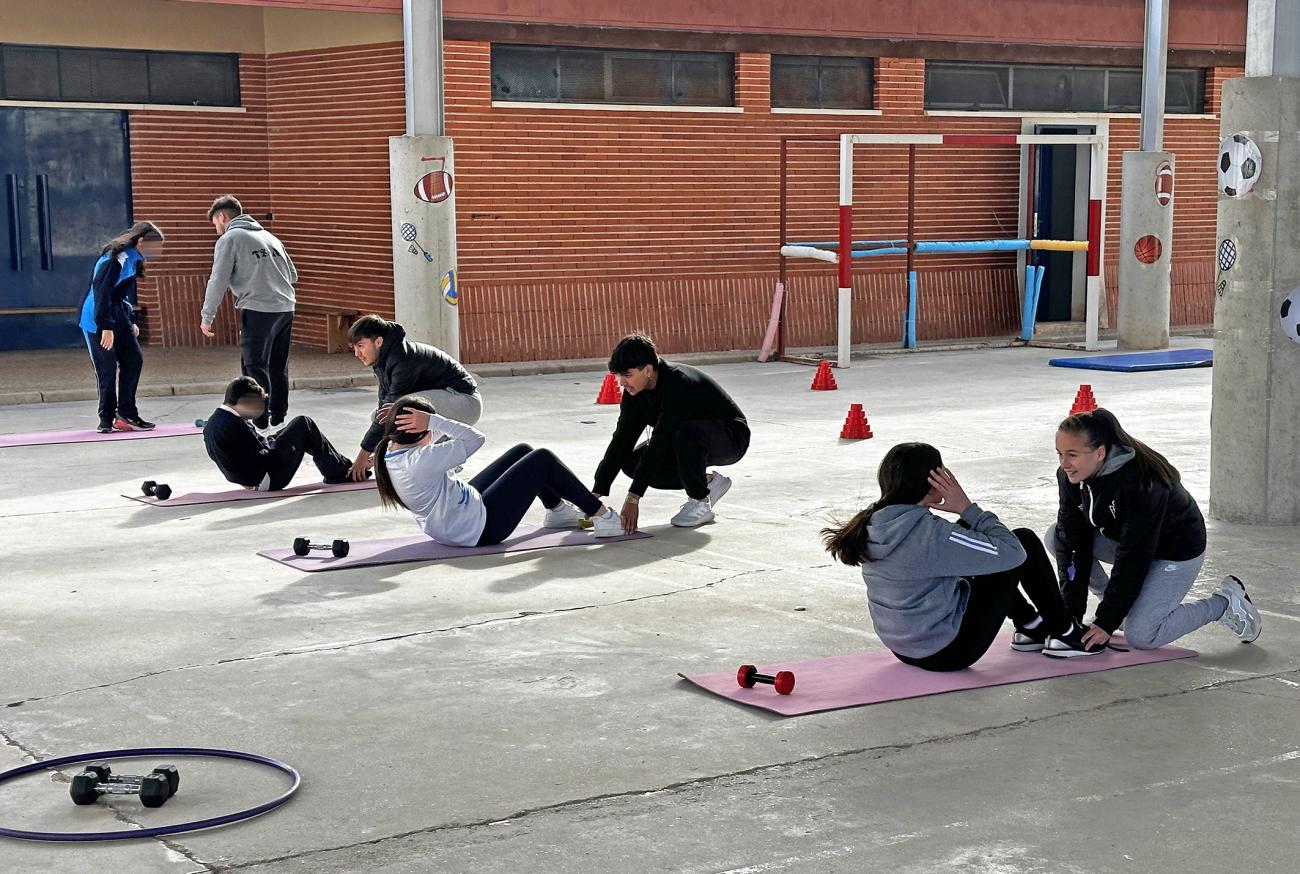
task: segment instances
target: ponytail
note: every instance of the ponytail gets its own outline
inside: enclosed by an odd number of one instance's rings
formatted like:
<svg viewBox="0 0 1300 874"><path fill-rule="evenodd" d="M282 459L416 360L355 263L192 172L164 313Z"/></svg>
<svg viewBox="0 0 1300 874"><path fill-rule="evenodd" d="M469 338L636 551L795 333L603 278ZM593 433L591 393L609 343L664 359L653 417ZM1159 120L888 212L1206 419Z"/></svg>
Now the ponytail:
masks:
<svg viewBox="0 0 1300 874"><path fill-rule="evenodd" d="M386 465L386 458L391 446L408 447L420 441L429 433L428 429L418 432L403 431L397 427L397 417L406 411L418 411L433 414L434 408L430 401L423 397L415 395L408 395L397 400L392 405L385 423L385 431L374 452L374 470L377 490L383 507L390 509L409 509L395 489Z"/></svg>
<svg viewBox="0 0 1300 874"><path fill-rule="evenodd" d="M1099 408L1090 412L1069 416L1060 423L1057 430L1082 436L1092 450L1105 445L1108 456L1118 446L1125 446L1134 450L1143 488L1149 488L1153 480L1157 480L1167 487L1172 488L1180 482L1182 476L1166 457L1143 442L1129 435L1122 427L1113 413L1103 408Z"/></svg>
<svg viewBox="0 0 1300 874"><path fill-rule="evenodd" d="M935 447L924 443L902 443L894 446L887 452L878 469L877 477L882 496L841 526L824 528L821 532L825 548L835 559L849 566L858 566L864 561L870 560L867 551L871 518L876 511L892 505L919 504L930 491L929 477L931 472L943 466L941 455Z"/></svg>

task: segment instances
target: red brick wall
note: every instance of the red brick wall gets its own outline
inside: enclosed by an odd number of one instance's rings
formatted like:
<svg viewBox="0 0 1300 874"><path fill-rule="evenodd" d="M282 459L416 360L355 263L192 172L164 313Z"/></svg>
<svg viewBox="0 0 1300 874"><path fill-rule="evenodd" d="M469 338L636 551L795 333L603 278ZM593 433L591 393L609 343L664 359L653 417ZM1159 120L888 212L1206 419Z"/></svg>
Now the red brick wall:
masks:
<svg viewBox="0 0 1300 874"><path fill-rule="evenodd" d="M832 240L836 234L838 132L967 131L1017 133L1019 118L928 117L923 112L924 60L882 58L877 63L875 94L882 116L771 113L768 100L768 54L737 55L737 113L555 109L491 106L488 43L451 41L447 44L446 83L449 134L455 137L463 357L469 362L602 356L613 339L634 326L655 332L669 352L754 348L761 342L777 271L780 136L819 139L789 145L788 240ZM300 270L300 301L392 314L387 138L403 131L401 45L383 44L243 59L244 113L132 112L132 156L137 216L158 220L170 234L167 257L154 274L174 278L166 297L147 285L144 302L186 311L151 320L151 339L188 344L197 338L179 326L195 315L214 240L203 213L212 195L235 190L254 214L275 211L271 227L284 241ZM1017 236L1018 149L1005 147L965 149L919 148L917 233L930 240ZM1177 154L1174 323L1209 322L1213 297L1205 266L1214 249L1216 120L1173 118L1166 125L1168 147ZM1017 326L1014 257L990 255L922 257L919 336L925 339L1007 334ZM906 147L858 147L855 180L855 237L899 237L906 232ZM863 259L856 263L854 341L894 341L900 336L903 259ZM835 338L833 267L799 261L790 265L789 342L795 345L831 344ZM1112 274L1117 254L1121 150L1136 147L1136 119L1111 121L1107 268ZM302 317L295 328L298 341L324 346L323 318ZM1209 80L1210 102L1216 106L1222 79L1239 71L1215 70Z"/></svg>

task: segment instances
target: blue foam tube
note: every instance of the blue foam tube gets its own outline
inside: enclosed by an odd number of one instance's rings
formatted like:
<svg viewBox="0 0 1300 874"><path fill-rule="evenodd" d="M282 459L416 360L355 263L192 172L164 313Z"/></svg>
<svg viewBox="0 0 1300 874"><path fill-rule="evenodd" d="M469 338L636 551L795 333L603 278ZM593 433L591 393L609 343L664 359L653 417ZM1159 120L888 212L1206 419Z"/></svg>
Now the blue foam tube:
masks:
<svg viewBox="0 0 1300 874"><path fill-rule="evenodd" d="M908 310L906 328L905 348L912 349L917 348L916 326L918 302L917 287L917 274L915 270L908 272Z"/></svg>

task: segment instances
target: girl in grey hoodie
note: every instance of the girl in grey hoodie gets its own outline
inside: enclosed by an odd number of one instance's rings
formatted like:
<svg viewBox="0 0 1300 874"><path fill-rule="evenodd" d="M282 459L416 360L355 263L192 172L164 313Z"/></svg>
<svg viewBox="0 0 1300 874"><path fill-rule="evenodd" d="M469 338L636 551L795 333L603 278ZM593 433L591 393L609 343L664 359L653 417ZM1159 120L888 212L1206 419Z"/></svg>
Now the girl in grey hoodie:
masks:
<svg viewBox="0 0 1300 874"><path fill-rule="evenodd" d="M902 662L935 672L967 669L988 651L1009 616L1017 629L1011 646L1018 651L1041 652L1048 637L1076 637L1083 633L1067 612L1043 543L1029 529L1008 530L994 514L971 502L934 447L923 443L902 443L891 448L877 469L881 497L843 526L823 530L825 546L836 559L851 566L861 566L874 628L882 641ZM930 511L954 514L957 521L942 519Z"/></svg>

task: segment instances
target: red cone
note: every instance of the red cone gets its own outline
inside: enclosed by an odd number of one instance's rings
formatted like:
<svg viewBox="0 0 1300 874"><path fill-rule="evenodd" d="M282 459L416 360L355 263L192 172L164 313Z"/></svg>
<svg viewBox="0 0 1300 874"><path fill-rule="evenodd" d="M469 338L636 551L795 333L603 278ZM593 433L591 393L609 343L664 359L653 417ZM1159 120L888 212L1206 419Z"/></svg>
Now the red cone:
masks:
<svg viewBox="0 0 1300 874"><path fill-rule="evenodd" d="M1081 384L1078 391L1069 415L1072 416L1093 411L1099 407L1092 390L1091 385L1087 384Z"/></svg>
<svg viewBox="0 0 1300 874"><path fill-rule="evenodd" d="M838 387L832 372L829 362L823 361L819 363L810 390L818 391L837 390Z"/></svg>
<svg viewBox="0 0 1300 874"><path fill-rule="evenodd" d="M861 404L854 403L850 407L840 435L841 439L869 439L874 436Z"/></svg>
<svg viewBox="0 0 1300 874"><path fill-rule="evenodd" d="M595 403L599 405L615 405L620 404L622 395L621 390L614 375L612 374L606 374Z"/></svg>

